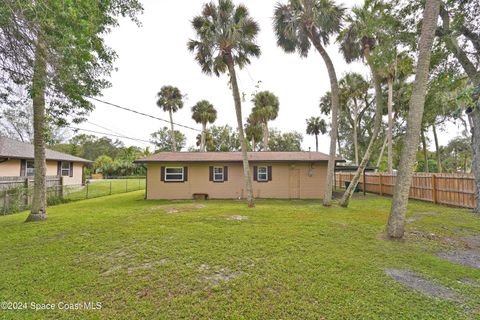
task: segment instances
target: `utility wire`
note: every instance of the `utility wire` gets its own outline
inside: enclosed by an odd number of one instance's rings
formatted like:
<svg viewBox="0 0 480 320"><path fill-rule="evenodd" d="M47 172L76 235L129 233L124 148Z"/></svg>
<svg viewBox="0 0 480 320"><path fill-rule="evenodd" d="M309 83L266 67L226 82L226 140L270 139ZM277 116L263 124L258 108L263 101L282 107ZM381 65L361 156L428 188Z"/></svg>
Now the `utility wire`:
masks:
<svg viewBox="0 0 480 320"><path fill-rule="evenodd" d="M115 135L119 135L123 137L124 138L128 138L126 139L130 138L126 136L121 133L117 132L106 127L102 126L98 124L96 124L90 121L85 121L88 123L95 126L108 131L114 133Z"/></svg>
<svg viewBox="0 0 480 320"><path fill-rule="evenodd" d="M170 121L151 115L134 110L129 108L123 107L119 105L105 101L96 98L90 97L89 98L91 99L101 103L115 107L120 109L138 114L143 116L162 121L168 123L170 123ZM177 126L192 130L199 132L203 131L186 125L179 124L174 122L173 124Z"/></svg>
<svg viewBox="0 0 480 320"><path fill-rule="evenodd" d="M116 137L118 138L122 138L126 139L133 140L141 142L145 142L150 144L151 142L146 140L135 138L125 136L121 135L110 134L108 133L85 129L68 126L67 127L73 130L77 130L82 131L99 134L103 135Z"/></svg>

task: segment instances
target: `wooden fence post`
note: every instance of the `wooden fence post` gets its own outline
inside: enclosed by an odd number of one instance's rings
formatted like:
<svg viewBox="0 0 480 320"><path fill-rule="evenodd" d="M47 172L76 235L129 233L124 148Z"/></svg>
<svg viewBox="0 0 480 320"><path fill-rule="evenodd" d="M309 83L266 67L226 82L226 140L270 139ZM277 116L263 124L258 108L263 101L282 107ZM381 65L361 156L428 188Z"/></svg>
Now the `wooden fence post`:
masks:
<svg viewBox="0 0 480 320"><path fill-rule="evenodd" d="M59 192L58 194L61 199L63 199L64 194L63 190L64 180L63 176L60 176L59 185L58 184L59 190L58 188Z"/></svg>
<svg viewBox="0 0 480 320"><path fill-rule="evenodd" d="M27 177L24 182L24 192L25 190L24 197L24 203L27 208L29 204L29 178Z"/></svg>
<svg viewBox="0 0 480 320"><path fill-rule="evenodd" d="M436 179L436 175L434 174L432 174L432 199L435 204L437 204L438 200L437 201L437 196Z"/></svg>
<svg viewBox="0 0 480 320"><path fill-rule="evenodd" d="M379 192L382 197L383 194L383 190L382 177L382 173L379 173Z"/></svg>

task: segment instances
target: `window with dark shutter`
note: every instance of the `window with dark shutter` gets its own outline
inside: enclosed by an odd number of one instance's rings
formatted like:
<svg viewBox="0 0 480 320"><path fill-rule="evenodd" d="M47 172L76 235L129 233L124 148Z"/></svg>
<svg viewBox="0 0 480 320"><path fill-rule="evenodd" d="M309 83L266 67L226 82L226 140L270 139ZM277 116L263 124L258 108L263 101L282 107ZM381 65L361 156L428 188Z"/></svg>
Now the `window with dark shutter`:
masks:
<svg viewBox="0 0 480 320"><path fill-rule="evenodd" d="M188 181L188 167L184 167L184 177L183 181Z"/></svg>
<svg viewBox="0 0 480 320"><path fill-rule="evenodd" d="M224 181L228 181L228 167L226 166L224 166Z"/></svg>
<svg viewBox="0 0 480 320"><path fill-rule="evenodd" d="M26 174L26 160L24 159L22 159L20 163L20 176L25 176Z"/></svg>
<svg viewBox="0 0 480 320"><path fill-rule="evenodd" d="M69 176L72 177L73 177L73 172L74 174L73 170L74 168L74 163L72 162L70 162L70 169Z"/></svg>
<svg viewBox="0 0 480 320"><path fill-rule="evenodd" d="M214 168L213 166L209 166L209 181L213 181L213 168Z"/></svg>
<svg viewBox="0 0 480 320"><path fill-rule="evenodd" d="M161 181L165 181L165 168L163 165L161 168L160 179Z"/></svg>
<svg viewBox="0 0 480 320"><path fill-rule="evenodd" d="M268 181L272 181L272 166L268 166Z"/></svg>
<svg viewBox="0 0 480 320"><path fill-rule="evenodd" d="M254 166L253 169L253 180L255 181L259 180L257 178L258 174L257 176L257 171L258 167L256 166Z"/></svg>

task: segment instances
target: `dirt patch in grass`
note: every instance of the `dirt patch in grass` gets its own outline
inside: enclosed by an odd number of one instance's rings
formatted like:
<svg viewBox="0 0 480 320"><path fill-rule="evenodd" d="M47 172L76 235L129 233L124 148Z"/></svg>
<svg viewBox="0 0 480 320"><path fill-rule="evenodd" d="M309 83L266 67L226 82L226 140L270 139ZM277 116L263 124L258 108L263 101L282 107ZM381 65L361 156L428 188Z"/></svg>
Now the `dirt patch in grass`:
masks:
<svg viewBox="0 0 480 320"><path fill-rule="evenodd" d="M426 239L431 240L444 245L451 246L459 247L464 245L461 239L451 237L443 236L433 233L416 230L413 230L405 232L405 239L408 240L413 240Z"/></svg>
<svg viewBox="0 0 480 320"><path fill-rule="evenodd" d="M477 281L469 278L461 278L457 280L461 283L468 284L475 287L480 287L480 282Z"/></svg>
<svg viewBox="0 0 480 320"><path fill-rule="evenodd" d="M202 204L196 204L187 206L179 207L172 207L166 208L164 209L166 213L170 214L174 214L184 212L195 211L193 210L201 209L206 207L206 205Z"/></svg>
<svg viewBox="0 0 480 320"><path fill-rule="evenodd" d="M157 261L147 262L139 265L133 266L131 266L127 268L127 273L130 274L137 271L141 270L150 269L157 265L161 265L166 263L170 260L166 259L161 259Z"/></svg>
<svg viewBox="0 0 480 320"><path fill-rule="evenodd" d="M455 263L461 264L466 266L475 268L480 269L480 251L476 250L455 250L455 251L439 253L438 255L439 257Z"/></svg>
<svg viewBox="0 0 480 320"><path fill-rule="evenodd" d="M210 286L217 286L222 283L226 283L240 276L240 273L231 271L226 268L220 268L216 270L212 270L208 265L203 264L197 269L203 273L203 281L207 282Z"/></svg>
<svg viewBox="0 0 480 320"><path fill-rule="evenodd" d="M239 221L248 220L249 218L248 216L234 215L227 217L227 220L234 221Z"/></svg>
<svg viewBox="0 0 480 320"><path fill-rule="evenodd" d="M402 284L407 287L423 294L427 296L445 300L455 301L458 302L462 301L455 291L450 288L441 285L435 284L428 280L422 277L418 274L407 270L397 269L386 269L385 273L396 281Z"/></svg>
<svg viewBox="0 0 480 320"><path fill-rule="evenodd" d="M418 218L412 217L408 218L405 219L406 223L412 223L418 220Z"/></svg>

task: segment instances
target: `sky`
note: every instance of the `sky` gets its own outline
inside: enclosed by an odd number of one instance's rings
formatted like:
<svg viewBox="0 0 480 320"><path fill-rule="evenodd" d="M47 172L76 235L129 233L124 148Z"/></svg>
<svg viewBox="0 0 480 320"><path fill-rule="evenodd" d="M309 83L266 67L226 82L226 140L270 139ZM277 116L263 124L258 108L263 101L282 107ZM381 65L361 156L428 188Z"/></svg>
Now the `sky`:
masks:
<svg viewBox="0 0 480 320"><path fill-rule="evenodd" d="M168 120L168 115L156 106L156 95L162 86L167 85L177 86L187 97L184 102L184 107L173 116L175 122L201 129L191 118L191 107L198 101L204 99L209 100L219 112L215 125L229 125L236 129L236 121L233 99L226 74L220 77L204 75L186 45L188 40L195 37L190 21L194 16L199 14L205 1L191 0L144 0L144 13L139 16L141 27L127 20L121 20L119 26L106 36L106 43L117 52L118 58L115 63L116 70L111 77L112 86L104 91L100 99ZM323 61L318 53L312 49L307 58L302 58L297 54L287 54L277 46L272 26L272 16L276 0L242 0L249 9L251 15L259 24L261 29L257 40L263 52L258 59L254 58L249 66L237 72L240 90L248 97L242 106L244 122L248 116L252 107L250 100L251 94L257 90L256 86L261 80L259 90L270 90L279 97L280 109L278 118L270 123L270 127L285 131L298 131L304 135L302 148L315 150L315 138L305 134L306 119L312 116L320 116L318 104L321 96L330 89L328 75ZM144 117L95 102L96 107L89 117L89 122L82 124L80 128L110 133L104 127L126 136L145 140L149 140L151 133L168 124L160 121ZM361 63L347 64L338 51L338 47L334 44L327 47L336 69L338 79L346 72L355 71L369 77L368 69ZM187 137L187 147L195 145L195 138L198 132L182 128L181 130ZM328 153L329 142L328 134L319 138L319 151ZM120 139L127 145L136 145L144 148L150 144L126 139ZM363 0L344 1L346 7L362 4ZM446 142L445 135L440 135L441 144Z"/></svg>

